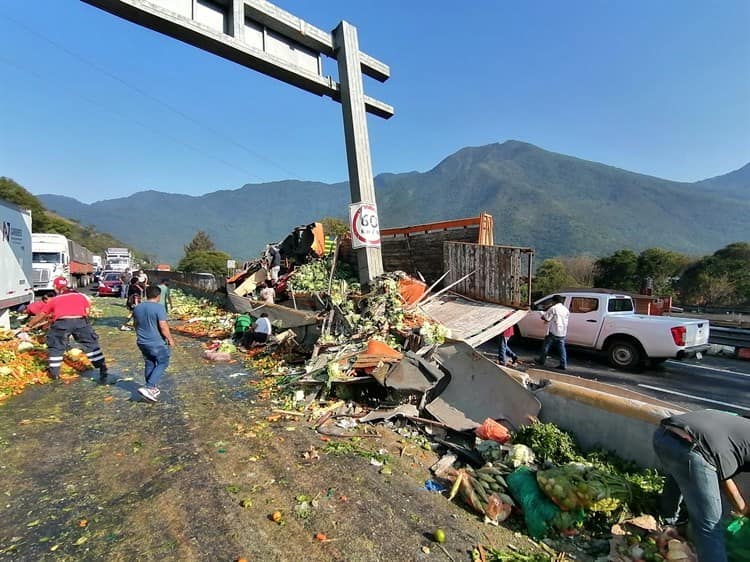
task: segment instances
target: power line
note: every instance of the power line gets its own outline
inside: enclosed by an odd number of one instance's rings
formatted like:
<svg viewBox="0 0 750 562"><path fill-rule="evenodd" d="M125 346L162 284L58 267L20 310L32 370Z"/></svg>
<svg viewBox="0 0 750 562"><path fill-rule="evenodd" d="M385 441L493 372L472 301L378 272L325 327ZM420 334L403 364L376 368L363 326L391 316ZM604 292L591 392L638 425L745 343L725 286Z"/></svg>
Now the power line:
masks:
<svg viewBox="0 0 750 562"><path fill-rule="evenodd" d="M227 166L232 168L246 176L254 177L262 182L261 178L248 170L220 157L207 153L204 149L186 142L164 131L154 127L147 123L139 120L114 109L106 106L95 99L86 96L67 88L71 93L90 104L125 120L136 124L142 127L165 137L204 156L207 156ZM25 72L42 82L44 86L51 90L51 88L43 76L33 70L25 69L19 66L12 61L0 56L0 62L18 71Z"/></svg>
<svg viewBox="0 0 750 562"><path fill-rule="evenodd" d="M303 179L280 164L248 147L242 143L230 137L218 129L195 118L137 86L132 84L106 69L78 54L20 21L5 13L0 12L2 16L36 37L44 41L82 63L150 100L158 104L188 121L212 133L227 142L243 150L255 158L266 162L284 173L291 178L300 180ZM259 179L258 176L250 174Z"/></svg>

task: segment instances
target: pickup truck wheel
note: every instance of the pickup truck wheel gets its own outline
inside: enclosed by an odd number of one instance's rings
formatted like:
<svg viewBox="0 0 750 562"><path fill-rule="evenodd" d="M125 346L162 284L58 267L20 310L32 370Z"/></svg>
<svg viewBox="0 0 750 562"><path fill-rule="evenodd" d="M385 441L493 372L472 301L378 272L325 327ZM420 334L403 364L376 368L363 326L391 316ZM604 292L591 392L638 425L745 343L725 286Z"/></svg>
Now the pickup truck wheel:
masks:
<svg viewBox="0 0 750 562"><path fill-rule="evenodd" d="M618 369L630 370L634 370L640 367L642 363L642 353L638 345L633 342L626 340L615 340L608 346L607 350L608 360L611 366Z"/></svg>

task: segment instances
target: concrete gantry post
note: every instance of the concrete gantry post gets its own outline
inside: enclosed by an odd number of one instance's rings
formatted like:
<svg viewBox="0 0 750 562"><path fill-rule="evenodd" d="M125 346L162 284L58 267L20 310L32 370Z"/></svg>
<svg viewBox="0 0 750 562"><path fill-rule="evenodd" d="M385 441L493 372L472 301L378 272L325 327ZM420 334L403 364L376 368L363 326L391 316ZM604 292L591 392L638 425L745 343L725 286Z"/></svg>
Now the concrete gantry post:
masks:
<svg viewBox="0 0 750 562"><path fill-rule="evenodd" d="M353 203L367 203L375 205L376 203L366 115L359 46L356 27L343 20L333 32L334 46L339 72L339 77L351 199ZM356 250L360 283L367 284L384 272L380 247L364 247Z"/></svg>

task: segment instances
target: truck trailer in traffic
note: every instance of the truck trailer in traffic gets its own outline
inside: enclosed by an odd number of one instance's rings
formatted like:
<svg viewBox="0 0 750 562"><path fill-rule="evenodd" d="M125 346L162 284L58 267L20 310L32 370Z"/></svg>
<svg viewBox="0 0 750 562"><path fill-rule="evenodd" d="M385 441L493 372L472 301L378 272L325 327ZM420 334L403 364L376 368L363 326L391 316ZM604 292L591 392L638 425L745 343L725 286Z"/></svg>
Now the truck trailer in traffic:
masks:
<svg viewBox="0 0 750 562"><path fill-rule="evenodd" d="M32 301L34 296L31 283L32 269L31 211L17 206L5 200L0 200L0 221L2 228L0 247L0 327L9 329L9 311L13 308Z"/></svg>
<svg viewBox="0 0 750 562"><path fill-rule="evenodd" d="M133 268L132 254L128 248L113 248L107 248L105 255L105 264L104 269L108 271L117 271L122 272Z"/></svg>
<svg viewBox="0 0 750 562"><path fill-rule="evenodd" d="M64 277L71 287L85 287L93 282L94 268L93 254L86 248L60 234L46 233L33 233L32 238L33 260L33 288L35 292L53 290L53 282L56 277Z"/></svg>

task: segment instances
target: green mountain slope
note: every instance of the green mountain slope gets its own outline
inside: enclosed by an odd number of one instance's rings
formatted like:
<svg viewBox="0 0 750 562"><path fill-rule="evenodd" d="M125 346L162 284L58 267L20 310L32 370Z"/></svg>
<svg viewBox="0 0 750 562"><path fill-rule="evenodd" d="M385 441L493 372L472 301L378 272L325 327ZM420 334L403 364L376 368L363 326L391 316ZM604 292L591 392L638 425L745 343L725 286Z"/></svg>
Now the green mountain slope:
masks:
<svg viewBox="0 0 750 562"><path fill-rule="evenodd" d="M748 164L732 172L697 182L697 185L712 193L717 192L727 196L734 197L743 201L750 199L750 162Z"/></svg>
<svg viewBox="0 0 750 562"><path fill-rule="evenodd" d="M540 258L587 253L601 255L626 247L636 250L656 246L696 255L712 252L734 241L750 240L750 202L738 199L725 187L673 182L551 152L523 142L509 141L504 143L460 149L426 173L382 174L375 179L381 225L387 227L473 216L485 209L495 217L495 243L536 247ZM282 238L292 227L328 216L346 217L349 198L347 183L325 184L313 182L285 181L266 184L249 184L237 190L220 191L197 197L146 191L124 198L87 205L66 197L40 195L45 205L63 215L97 226L165 261L175 262L182 256L182 248L200 228L208 233L219 248L241 259L256 255L266 242Z"/></svg>
<svg viewBox="0 0 750 562"><path fill-rule="evenodd" d="M0 176L0 199L4 199L26 208L31 209L32 213L32 232L45 232L62 234L84 246L96 254L103 255L105 249L109 247L117 247L124 246L123 243L105 232L101 232L91 226L83 226L76 221L47 210L39 200L22 186L10 178ZM137 256L143 258L142 254L135 252ZM75 216L75 213L65 214L69 216Z"/></svg>

